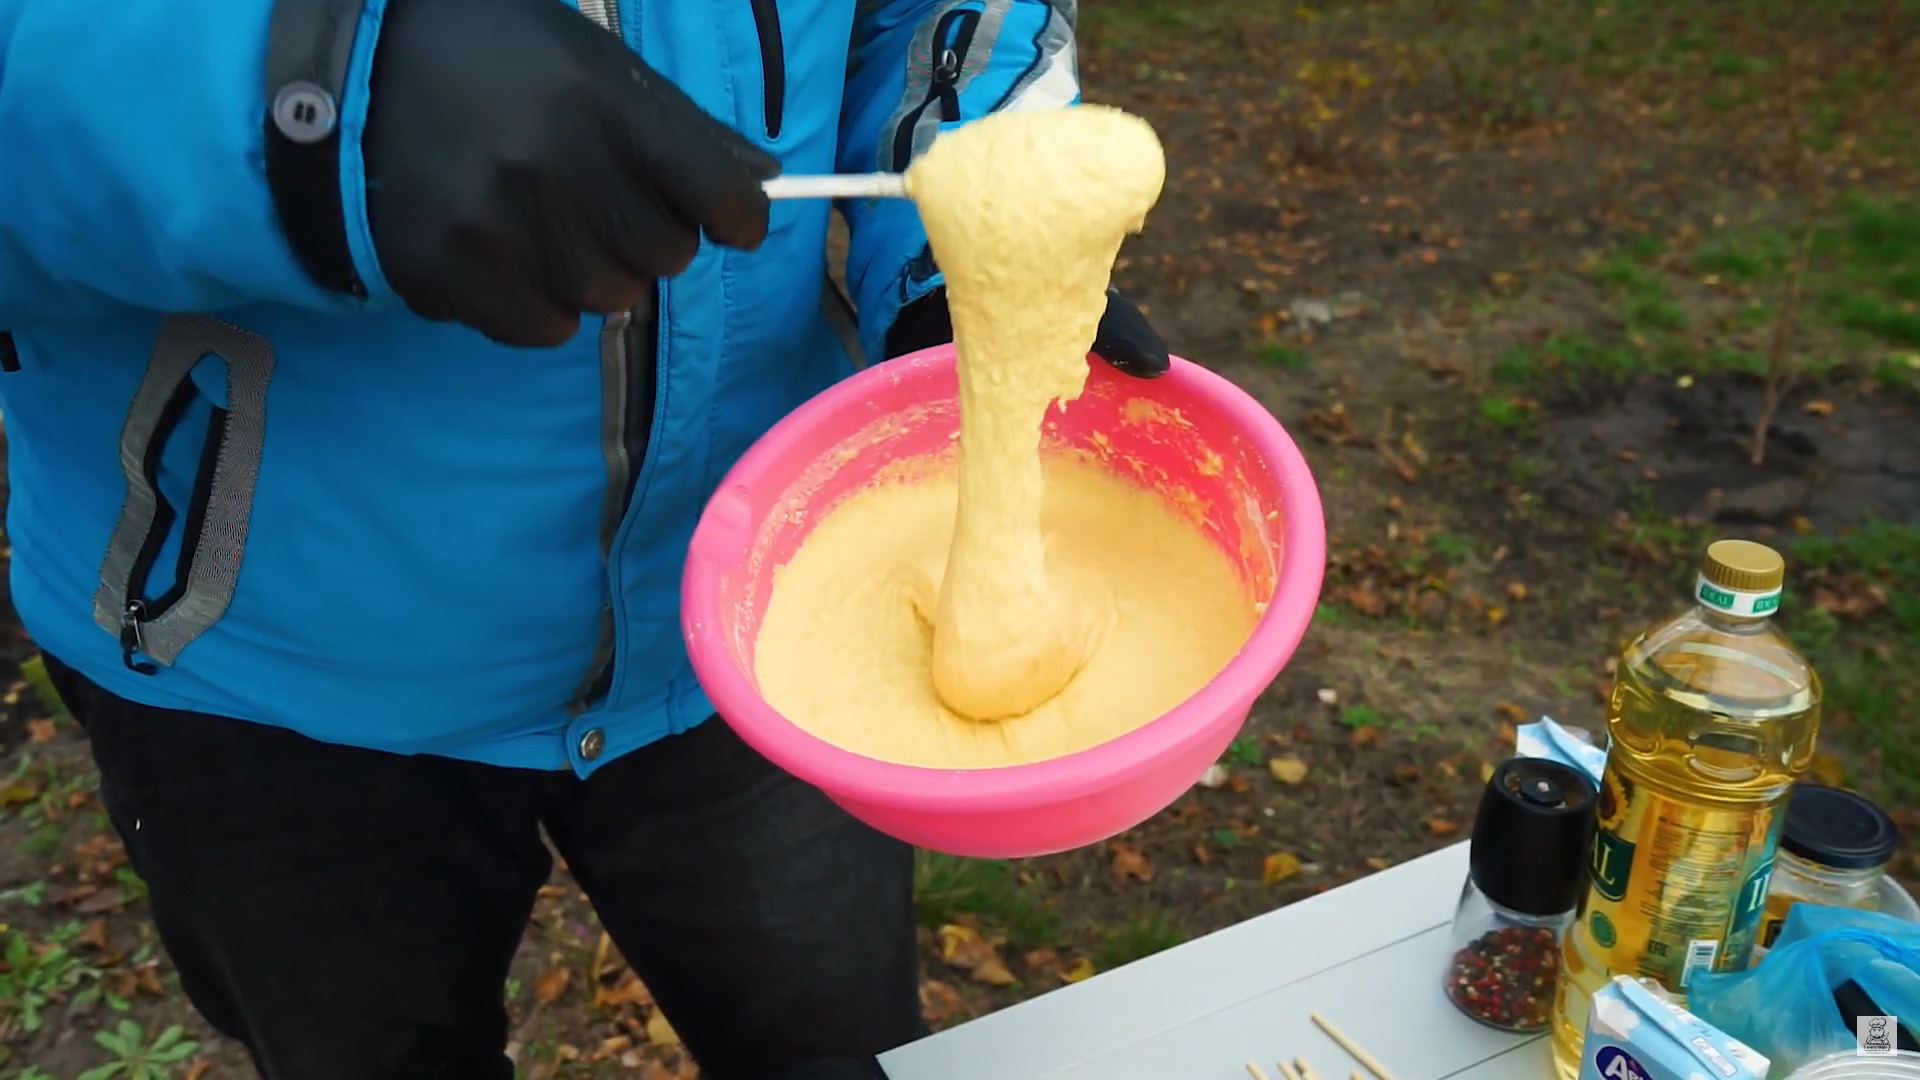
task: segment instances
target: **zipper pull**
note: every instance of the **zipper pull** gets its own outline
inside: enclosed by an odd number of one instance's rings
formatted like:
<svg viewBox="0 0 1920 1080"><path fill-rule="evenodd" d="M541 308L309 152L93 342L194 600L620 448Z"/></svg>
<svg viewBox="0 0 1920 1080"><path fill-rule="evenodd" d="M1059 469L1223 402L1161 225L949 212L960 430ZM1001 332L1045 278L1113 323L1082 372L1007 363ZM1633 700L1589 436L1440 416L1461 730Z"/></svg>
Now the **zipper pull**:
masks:
<svg viewBox="0 0 1920 1080"><path fill-rule="evenodd" d="M961 63L957 52L951 48L945 48L941 54L933 72L933 81L936 86L946 86L956 81L959 74Z"/></svg>
<svg viewBox="0 0 1920 1080"><path fill-rule="evenodd" d="M147 661L135 661L135 655L145 651L143 625L149 616L146 604L142 600L134 599L127 602L121 616L119 624L119 641L124 665L130 670L145 675L157 674L157 666Z"/></svg>

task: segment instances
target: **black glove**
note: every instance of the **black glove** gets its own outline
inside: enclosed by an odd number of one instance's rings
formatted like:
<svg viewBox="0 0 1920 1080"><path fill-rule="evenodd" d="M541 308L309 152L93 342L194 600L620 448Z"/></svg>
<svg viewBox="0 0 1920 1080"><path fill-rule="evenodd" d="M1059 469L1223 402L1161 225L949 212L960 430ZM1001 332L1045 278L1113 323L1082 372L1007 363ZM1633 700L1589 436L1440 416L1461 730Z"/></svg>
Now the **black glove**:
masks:
<svg viewBox="0 0 1920 1080"><path fill-rule="evenodd" d="M392 0L374 58L364 150L368 169L367 204L376 252L388 282L412 311L429 320L462 322L505 344L557 346L575 335L582 312L611 313L631 308L652 279L682 272L696 253L701 232L718 244L752 251L765 239L769 207L760 182L778 173L779 163L705 112L615 37L559 0Z"/></svg>
<svg viewBox="0 0 1920 1080"><path fill-rule="evenodd" d="M1170 363L1166 344L1137 307L1112 288L1108 289L1108 306L1099 325L1091 350L1120 372L1137 378L1152 379L1167 373ZM886 359L953 341L954 336L944 287L903 307L885 340Z"/></svg>

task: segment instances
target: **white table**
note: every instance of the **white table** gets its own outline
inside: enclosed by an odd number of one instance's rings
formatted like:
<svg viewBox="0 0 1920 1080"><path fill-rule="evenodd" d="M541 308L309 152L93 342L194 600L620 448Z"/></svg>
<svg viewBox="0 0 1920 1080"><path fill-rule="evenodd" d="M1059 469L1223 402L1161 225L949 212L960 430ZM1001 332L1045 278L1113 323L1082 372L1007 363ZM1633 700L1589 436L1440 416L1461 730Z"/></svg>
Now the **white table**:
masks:
<svg viewBox="0 0 1920 1080"><path fill-rule="evenodd" d="M1439 989L1450 952L1450 923L1467 868L1467 844L1463 842L1115 970L920 1040L881 1056L891 1080L1245 1080L1245 1062L1254 1061L1274 1080L1276 1059L1304 1056L1324 1080L1346 1080L1358 1065L1310 1021L1314 1008L1375 1056L1400 1080L1550 1080L1552 1072L1546 1038L1505 1035L1464 1018Z"/></svg>

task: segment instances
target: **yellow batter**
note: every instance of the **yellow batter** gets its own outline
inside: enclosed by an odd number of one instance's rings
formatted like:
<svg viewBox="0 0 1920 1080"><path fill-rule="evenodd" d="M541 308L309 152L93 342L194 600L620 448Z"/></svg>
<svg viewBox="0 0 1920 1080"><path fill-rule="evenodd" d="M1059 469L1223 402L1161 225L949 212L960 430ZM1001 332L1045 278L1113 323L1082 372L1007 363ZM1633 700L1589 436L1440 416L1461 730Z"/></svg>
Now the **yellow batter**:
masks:
<svg viewBox="0 0 1920 1080"><path fill-rule="evenodd" d="M764 697L793 722L838 745L883 760L943 767L983 767L1047 759L1104 742L1164 713L1212 677L1246 640L1256 616L1226 558L1159 500L1089 466L1043 461L1038 444L1047 408L1080 395L1114 257L1127 234L1140 229L1164 182L1164 153L1150 125L1115 109L1079 105L1066 109L998 114L942 135L908 171L907 182L946 280L959 358L961 432L958 473L877 488L850 499L817 527L777 577L756 644L756 674Z"/></svg>

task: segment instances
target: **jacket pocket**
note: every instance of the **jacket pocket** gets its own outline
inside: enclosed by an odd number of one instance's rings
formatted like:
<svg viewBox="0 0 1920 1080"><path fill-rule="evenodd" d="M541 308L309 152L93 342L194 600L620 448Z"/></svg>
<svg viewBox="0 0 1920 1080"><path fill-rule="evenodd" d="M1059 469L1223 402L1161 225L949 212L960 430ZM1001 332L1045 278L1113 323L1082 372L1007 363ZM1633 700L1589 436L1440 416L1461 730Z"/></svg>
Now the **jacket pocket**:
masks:
<svg viewBox="0 0 1920 1080"><path fill-rule="evenodd" d="M770 139L778 138L783 128L786 99L786 60L781 21L777 0L749 0L758 38L763 74L763 112L766 136Z"/></svg>
<svg viewBox="0 0 1920 1080"><path fill-rule="evenodd" d="M272 349L262 337L205 316L173 316L163 321L155 348L123 427L119 452L127 492L109 540L94 601L95 623L118 638L126 667L147 675L173 663L182 651L224 615L236 590L264 443L266 389L275 364ZM162 459L171 441L197 426L202 430L190 493L182 506L169 499L159 482ZM207 358L225 367L226 403L218 404L202 393L192 373ZM155 567L178 525L178 539L171 583L157 593L152 587Z"/></svg>
<svg viewBox="0 0 1920 1080"><path fill-rule="evenodd" d="M927 112L933 108L935 122L959 120L958 82L981 19L981 11L969 8L951 11L942 16L936 26L932 37L934 62L924 97L904 115L896 127L891 166L894 172L903 171L912 160L916 131Z"/></svg>

